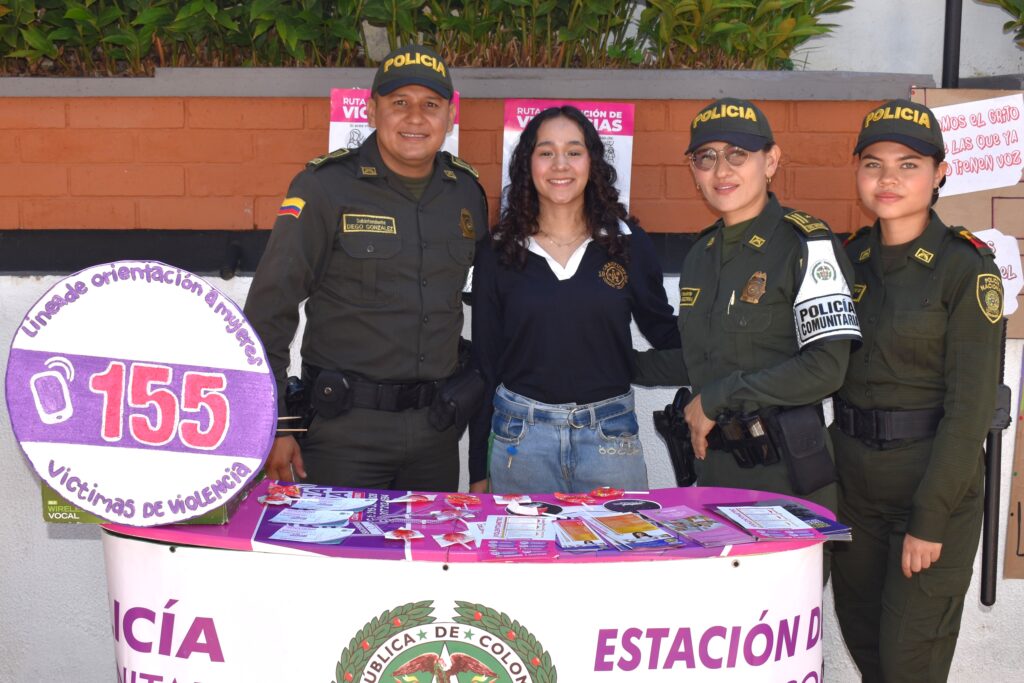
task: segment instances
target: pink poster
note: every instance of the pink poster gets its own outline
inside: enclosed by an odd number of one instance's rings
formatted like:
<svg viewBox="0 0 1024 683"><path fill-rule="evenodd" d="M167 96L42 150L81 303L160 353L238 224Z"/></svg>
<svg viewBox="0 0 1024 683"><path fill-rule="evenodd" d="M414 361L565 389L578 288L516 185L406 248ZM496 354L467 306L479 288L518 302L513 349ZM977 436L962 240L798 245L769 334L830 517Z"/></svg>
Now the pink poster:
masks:
<svg viewBox="0 0 1024 683"><path fill-rule="evenodd" d="M367 122L366 103L370 96L370 90L366 88L336 88L331 90L331 102L328 151L334 151L341 148L353 149L359 147L362 143L373 131ZM458 151L460 97L457 90L452 98L455 108L455 118L453 130L448 136L442 149L456 156Z"/></svg>
<svg viewBox="0 0 1024 683"><path fill-rule="evenodd" d="M595 126L605 145L605 159L615 168L618 178L616 185L620 193L620 200L628 209L630 196L634 119L634 105L625 103L566 100L510 99L505 101L502 172L502 188L509 184L508 165L513 151L523 130L532 118L544 109L557 106L570 105L580 109Z"/></svg>

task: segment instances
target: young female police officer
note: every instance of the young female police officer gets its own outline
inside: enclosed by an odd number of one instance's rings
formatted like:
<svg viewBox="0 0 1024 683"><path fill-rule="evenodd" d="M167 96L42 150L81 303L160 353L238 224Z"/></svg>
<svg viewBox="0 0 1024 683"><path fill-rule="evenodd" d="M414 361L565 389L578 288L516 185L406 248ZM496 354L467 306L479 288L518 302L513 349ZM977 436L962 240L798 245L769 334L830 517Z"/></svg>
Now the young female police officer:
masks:
<svg viewBox="0 0 1024 683"><path fill-rule="evenodd" d="M638 384L691 384L694 397L684 410L696 456L697 485L738 487L801 495L835 509L834 473L820 402L839 387L848 361L850 342L860 337L847 282L850 267L830 229L819 219L781 206L769 189L782 155L763 112L750 102L723 98L706 107L693 119L687 152L698 189L721 219L698 235L681 268L679 322L682 338L682 367L673 367L665 352L638 353Z"/></svg>
<svg viewBox="0 0 1024 683"><path fill-rule="evenodd" d="M853 542L833 554L834 595L843 636L865 681L945 681L948 674L978 542L982 518L982 442L992 419L998 372L1002 311L1002 284L990 250L966 230L946 227L930 208L945 177L944 146L938 122L928 107L897 99L867 113L856 144L858 189L861 201L879 220L855 234L845 246L855 270L854 298L863 329L863 344L851 357L847 376L836 403L835 435L841 490L840 519L853 527Z"/></svg>

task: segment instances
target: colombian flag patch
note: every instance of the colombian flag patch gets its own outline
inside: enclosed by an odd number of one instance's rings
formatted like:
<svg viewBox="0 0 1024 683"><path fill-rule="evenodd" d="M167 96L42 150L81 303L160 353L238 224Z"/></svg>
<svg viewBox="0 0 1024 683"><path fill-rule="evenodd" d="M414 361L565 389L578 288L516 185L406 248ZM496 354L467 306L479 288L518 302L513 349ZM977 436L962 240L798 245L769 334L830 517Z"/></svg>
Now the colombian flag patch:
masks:
<svg viewBox="0 0 1024 683"><path fill-rule="evenodd" d="M290 216L298 219L306 203L303 199L296 197L289 197L284 200L281 205L278 212L278 216Z"/></svg>

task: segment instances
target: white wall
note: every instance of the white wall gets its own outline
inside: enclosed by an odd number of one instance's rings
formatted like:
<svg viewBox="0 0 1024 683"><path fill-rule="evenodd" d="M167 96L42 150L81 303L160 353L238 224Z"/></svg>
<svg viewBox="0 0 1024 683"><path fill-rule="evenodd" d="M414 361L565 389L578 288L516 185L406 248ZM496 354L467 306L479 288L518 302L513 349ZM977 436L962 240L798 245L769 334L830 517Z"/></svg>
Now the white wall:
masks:
<svg viewBox="0 0 1024 683"><path fill-rule="evenodd" d="M0 683L26 683L38 681L67 681L77 683L112 683L116 680L99 529L89 526L47 524L42 521L38 481L14 440L6 410L0 410L0 480L5 501L5 519L0 529ZM1024 611L1024 581L1000 581L996 607L984 609L978 601L980 557L965 609L961 639L950 680L1018 681L1024 666L1024 650L1019 643L1020 616ZM0 277L0 378L6 375L8 347L25 312L59 277ZM638 389L637 405L652 488L675 485L663 443L654 433L649 414L671 400L674 391ZM830 683L845 683L859 680L838 633L828 590L825 597L825 653ZM1008 350L1007 376L1014 393L1014 406L1019 404L1018 390L1024 342L1012 341ZM1011 429L1004 437L1002 538L1006 530L1005 502L1009 494L1013 434ZM228 282L210 280L241 304L251 280L239 278ZM678 279L669 277L665 284L674 305L678 302ZM639 349L646 345L634 332L634 341Z"/></svg>
<svg viewBox="0 0 1024 683"><path fill-rule="evenodd" d="M838 26L831 35L811 39L793 57L797 69L933 74L936 86L941 84L945 14L945 0L854 0L852 9L825 19ZM1002 33L1002 26L1011 16L998 7L980 4L977 0L964 0L962 12L960 78L1024 72L1024 51L1016 47L1011 34Z"/></svg>

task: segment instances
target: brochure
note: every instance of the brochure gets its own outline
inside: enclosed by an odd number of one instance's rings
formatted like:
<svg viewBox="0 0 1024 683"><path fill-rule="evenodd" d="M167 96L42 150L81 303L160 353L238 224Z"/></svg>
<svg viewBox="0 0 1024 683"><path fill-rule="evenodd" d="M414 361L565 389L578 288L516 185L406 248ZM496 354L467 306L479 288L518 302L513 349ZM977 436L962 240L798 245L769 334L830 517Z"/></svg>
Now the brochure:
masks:
<svg viewBox="0 0 1024 683"><path fill-rule="evenodd" d="M310 497L304 497L295 501L291 506L292 509L317 510L331 510L355 512L361 511L377 503L377 497L363 498Z"/></svg>
<svg viewBox="0 0 1024 683"><path fill-rule="evenodd" d="M521 539L504 541L503 540L487 539L480 544L477 554L479 559L486 561L508 561L517 559L538 560L548 560L557 556L555 543L551 541Z"/></svg>
<svg viewBox="0 0 1024 683"><path fill-rule="evenodd" d="M759 540L823 539L825 536L780 506L762 506L746 504L719 504L711 507L717 512L736 524Z"/></svg>
<svg viewBox="0 0 1024 683"><path fill-rule="evenodd" d="M852 541L852 535L851 528L822 514L816 513L797 501L782 498L751 503L751 505L760 506L778 506L783 508L799 519L826 536L829 540L844 541Z"/></svg>
<svg viewBox="0 0 1024 683"><path fill-rule="evenodd" d="M285 508L268 520L277 524L326 525L345 525L354 514L350 511L325 509L307 509Z"/></svg>
<svg viewBox="0 0 1024 683"><path fill-rule="evenodd" d="M680 536L707 548L741 544L756 541L754 537L735 527L712 517L705 512L696 510L684 505L677 505L643 513L648 517Z"/></svg>
<svg viewBox="0 0 1024 683"><path fill-rule="evenodd" d="M679 540L672 534L636 513L601 513L592 511L588 513L588 522L593 522L595 529L609 542L617 548L630 550L675 547L680 545Z"/></svg>
<svg viewBox="0 0 1024 683"><path fill-rule="evenodd" d="M486 519L483 535L484 539L514 539L555 540L555 532L552 519L545 517L535 517L491 515Z"/></svg>
<svg viewBox="0 0 1024 683"><path fill-rule="evenodd" d="M285 525L269 536L270 540L304 543L327 544L337 544L354 533L353 529L345 527L314 527Z"/></svg>
<svg viewBox="0 0 1024 683"><path fill-rule="evenodd" d="M558 520L554 522L559 546L570 552L588 552L607 549L609 545L583 519L577 518L575 519Z"/></svg>

